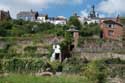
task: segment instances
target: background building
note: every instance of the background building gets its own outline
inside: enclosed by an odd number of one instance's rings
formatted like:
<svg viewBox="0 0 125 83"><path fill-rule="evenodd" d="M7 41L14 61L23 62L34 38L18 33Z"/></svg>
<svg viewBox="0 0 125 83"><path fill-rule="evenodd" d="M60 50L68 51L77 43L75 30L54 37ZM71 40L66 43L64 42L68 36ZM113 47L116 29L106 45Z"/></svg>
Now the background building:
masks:
<svg viewBox="0 0 125 83"><path fill-rule="evenodd" d="M37 18L36 22L43 23L47 22L48 16L47 14L39 14L39 16Z"/></svg>
<svg viewBox="0 0 125 83"><path fill-rule="evenodd" d="M88 24L95 23L99 23L100 17L99 19L99 14L95 11L95 7L94 4L91 8L89 14L88 12L88 17L84 17L80 16L77 18L82 22L80 23L84 23L87 22Z"/></svg>
<svg viewBox="0 0 125 83"><path fill-rule="evenodd" d="M11 17L9 11L0 10L0 20L4 20L11 19Z"/></svg>
<svg viewBox="0 0 125 83"><path fill-rule="evenodd" d="M121 41L123 34L123 26L119 21L118 22L119 18L114 19L112 18L113 19L109 18L111 19L105 18L104 20L104 18L100 20L100 28L102 29L102 33L101 33L103 38L106 39L113 39L117 40L115 39L119 40L120 39Z"/></svg>
<svg viewBox="0 0 125 83"><path fill-rule="evenodd" d="M36 20L38 16L38 12L36 12L32 10L30 11L22 11L17 14L17 19L21 19L27 21L35 21Z"/></svg>
<svg viewBox="0 0 125 83"><path fill-rule="evenodd" d="M47 22L50 23L57 25L58 24L63 25L67 24L67 21L66 17L62 16L58 16L56 17L48 17Z"/></svg>

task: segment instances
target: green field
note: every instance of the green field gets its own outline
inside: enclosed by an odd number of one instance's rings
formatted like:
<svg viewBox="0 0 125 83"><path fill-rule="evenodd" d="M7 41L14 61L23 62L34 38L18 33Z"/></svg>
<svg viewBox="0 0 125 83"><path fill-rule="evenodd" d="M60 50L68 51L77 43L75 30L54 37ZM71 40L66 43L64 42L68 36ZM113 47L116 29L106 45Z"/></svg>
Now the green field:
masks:
<svg viewBox="0 0 125 83"><path fill-rule="evenodd" d="M84 80L82 76L72 75L68 76L70 75L57 76L47 77L38 76L24 75L16 74L12 74L12 75L4 77L0 77L0 83L84 83Z"/></svg>

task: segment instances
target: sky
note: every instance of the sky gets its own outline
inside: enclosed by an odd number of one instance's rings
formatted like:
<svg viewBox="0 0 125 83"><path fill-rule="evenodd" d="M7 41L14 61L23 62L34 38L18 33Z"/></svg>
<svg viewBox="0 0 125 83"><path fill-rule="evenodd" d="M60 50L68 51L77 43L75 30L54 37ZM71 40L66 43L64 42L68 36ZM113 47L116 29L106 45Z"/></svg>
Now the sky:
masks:
<svg viewBox="0 0 125 83"><path fill-rule="evenodd" d="M125 16L125 7L124 9L125 0L0 0L0 9L5 10L9 10L12 17L15 18L16 18L16 14L20 12L21 11L30 11L32 9L36 11L38 11L43 14L47 14L51 17L56 16L63 16L67 17L71 16L74 12L78 13L78 15L83 16L88 16L88 12L89 12L92 5L95 5L97 13L98 12L101 18L102 17L113 17L118 15L119 14L121 16Z"/></svg>

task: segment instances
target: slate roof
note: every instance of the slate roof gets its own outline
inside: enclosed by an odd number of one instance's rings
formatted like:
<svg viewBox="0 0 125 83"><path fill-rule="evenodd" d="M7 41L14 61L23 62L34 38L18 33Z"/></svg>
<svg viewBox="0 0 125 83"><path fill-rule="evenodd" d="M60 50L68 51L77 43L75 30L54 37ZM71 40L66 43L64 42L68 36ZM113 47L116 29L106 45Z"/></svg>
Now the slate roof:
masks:
<svg viewBox="0 0 125 83"><path fill-rule="evenodd" d="M39 12L29 11L22 11L18 13L17 16L34 16Z"/></svg>

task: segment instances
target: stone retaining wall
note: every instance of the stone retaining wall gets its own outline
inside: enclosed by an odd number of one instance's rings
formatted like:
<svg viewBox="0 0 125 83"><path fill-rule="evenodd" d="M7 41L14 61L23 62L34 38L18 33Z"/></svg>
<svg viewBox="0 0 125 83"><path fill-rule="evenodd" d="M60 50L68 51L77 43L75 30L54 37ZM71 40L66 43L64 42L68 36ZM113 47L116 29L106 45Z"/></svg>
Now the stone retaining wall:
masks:
<svg viewBox="0 0 125 83"><path fill-rule="evenodd" d="M109 53L81 53L81 58L85 58L89 60L103 59L117 58L120 58L121 60L125 60L125 54L121 54Z"/></svg>

